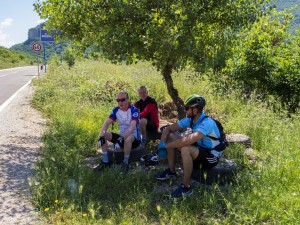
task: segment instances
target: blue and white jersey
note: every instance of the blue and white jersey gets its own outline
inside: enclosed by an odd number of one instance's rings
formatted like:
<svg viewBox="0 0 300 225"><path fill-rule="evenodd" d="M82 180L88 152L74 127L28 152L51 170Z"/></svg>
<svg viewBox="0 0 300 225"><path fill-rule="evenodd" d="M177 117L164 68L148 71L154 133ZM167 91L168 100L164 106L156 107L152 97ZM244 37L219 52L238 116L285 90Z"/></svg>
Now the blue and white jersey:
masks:
<svg viewBox="0 0 300 225"><path fill-rule="evenodd" d="M218 140L214 140L206 136L207 135L218 138L220 137L220 133L218 128L216 124L212 118L208 117L202 120L202 118L206 116L203 112L199 118L197 122L193 122L192 132L200 132L204 135L203 139L197 141L198 146L206 148L212 149L220 143ZM191 118L185 117L178 122L179 127L182 128L187 128L191 126ZM213 149L212 153L215 154L220 157L222 154L222 152L218 152L214 150Z"/></svg>
<svg viewBox="0 0 300 225"><path fill-rule="evenodd" d="M112 111L109 117L111 119L118 122L118 124L120 131L120 135L123 136L125 132L130 126L131 121L134 120L136 121L136 129L133 130L132 135L138 139L136 140L140 140L140 133L139 116L139 112L137 108L131 105L129 105L127 111L124 111L119 108L120 107L115 107Z"/></svg>

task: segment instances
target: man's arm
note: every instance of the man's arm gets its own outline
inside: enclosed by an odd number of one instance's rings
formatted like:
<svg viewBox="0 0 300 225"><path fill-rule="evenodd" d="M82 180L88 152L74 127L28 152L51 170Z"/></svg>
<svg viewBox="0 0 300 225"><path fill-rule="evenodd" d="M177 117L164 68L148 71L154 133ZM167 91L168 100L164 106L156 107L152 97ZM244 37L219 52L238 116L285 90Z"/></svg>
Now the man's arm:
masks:
<svg viewBox="0 0 300 225"><path fill-rule="evenodd" d="M144 118L149 114L150 114L152 110L156 110L157 111L155 104L151 103L148 103L142 112L140 112L140 118Z"/></svg>
<svg viewBox="0 0 300 225"><path fill-rule="evenodd" d="M110 118L108 118L103 125L101 129L100 136L104 136L104 135L106 132L110 124L112 124L114 121Z"/></svg>
<svg viewBox="0 0 300 225"><path fill-rule="evenodd" d="M186 146L191 145L195 143L199 140L201 140L204 136L201 132L197 131L198 132L194 132L188 135L187 136L172 142L168 143L167 142L166 148L180 148Z"/></svg>
<svg viewBox="0 0 300 225"><path fill-rule="evenodd" d="M126 130L123 136L124 138L125 139L132 134L133 130L137 129L136 128L137 121L135 120L131 120L129 128L127 129Z"/></svg>
<svg viewBox="0 0 300 225"><path fill-rule="evenodd" d="M171 125L166 127L165 130L164 128L161 136L161 140L162 142L166 142L168 137L170 133L173 133L180 130L180 128L178 124L179 123L175 123Z"/></svg>

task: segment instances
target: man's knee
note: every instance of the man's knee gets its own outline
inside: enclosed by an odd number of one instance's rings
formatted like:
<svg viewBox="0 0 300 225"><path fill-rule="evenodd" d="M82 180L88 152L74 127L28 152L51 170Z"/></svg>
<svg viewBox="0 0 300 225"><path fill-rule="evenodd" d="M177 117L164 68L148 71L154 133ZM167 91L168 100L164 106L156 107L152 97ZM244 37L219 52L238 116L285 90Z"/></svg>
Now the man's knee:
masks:
<svg viewBox="0 0 300 225"><path fill-rule="evenodd" d="M140 126L146 126L147 124L147 119L146 118L142 118L141 120L140 118Z"/></svg>
<svg viewBox="0 0 300 225"><path fill-rule="evenodd" d="M170 133L167 139L167 142L172 142L182 138L181 136L175 133Z"/></svg>
<svg viewBox="0 0 300 225"><path fill-rule="evenodd" d="M112 134L110 132L106 132L104 135L105 139L110 141L112 138Z"/></svg>
<svg viewBox="0 0 300 225"><path fill-rule="evenodd" d="M198 156L199 152L197 148L194 146L185 146L180 149L181 153L181 157L183 158L186 157L192 157L192 159L194 159Z"/></svg>
<svg viewBox="0 0 300 225"><path fill-rule="evenodd" d="M131 135L126 138L124 140L125 143L132 143L134 140L134 136Z"/></svg>

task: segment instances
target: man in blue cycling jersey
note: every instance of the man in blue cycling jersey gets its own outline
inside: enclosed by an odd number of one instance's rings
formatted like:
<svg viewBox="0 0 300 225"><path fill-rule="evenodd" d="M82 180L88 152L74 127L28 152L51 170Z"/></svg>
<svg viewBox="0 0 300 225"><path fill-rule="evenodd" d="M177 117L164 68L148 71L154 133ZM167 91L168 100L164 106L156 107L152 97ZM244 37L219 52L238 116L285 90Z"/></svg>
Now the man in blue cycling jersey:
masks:
<svg viewBox="0 0 300 225"><path fill-rule="evenodd" d="M208 117L202 112L205 105L205 100L202 96L195 94L188 96L184 102L185 105L186 117L180 120L180 121L169 126L164 129L162 134L160 143L158 147L158 154L160 158L167 158L168 162L168 168L164 171L155 175L156 180L166 180L176 177L175 164L175 149L180 150L183 164L183 181L175 191L171 193L171 197L178 198L192 194L192 190L190 184L191 175L194 168L209 169L217 165L222 154L214 149L220 142L216 139L220 138L220 133L216 124L212 118ZM183 128L192 128L192 133L182 138L178 132L176 132ZM213 139L209 137L215 137Z"/></svg>
<svg viewBox="0 0 300 225"><path fill-rule="evenodd" d="M100 136L98 142L102 149L102 161L94 170L101 170L110 166L112 162L109 162L108 153L108 146L107 141L113 142L115 150L116 149L124 148L124 158L123 165L125 168L125 170L128 170L129 158L131 149L139 146L141 142L140 132L139 117L139 112L137 108L130 104L129 97L127 92L121 92L117 95L117 99L116 99L118 106L113 109L109 117L105 122L102 127L100 132ZM113 122L117 122L120 130L119 134L106 131Z"/></svg>

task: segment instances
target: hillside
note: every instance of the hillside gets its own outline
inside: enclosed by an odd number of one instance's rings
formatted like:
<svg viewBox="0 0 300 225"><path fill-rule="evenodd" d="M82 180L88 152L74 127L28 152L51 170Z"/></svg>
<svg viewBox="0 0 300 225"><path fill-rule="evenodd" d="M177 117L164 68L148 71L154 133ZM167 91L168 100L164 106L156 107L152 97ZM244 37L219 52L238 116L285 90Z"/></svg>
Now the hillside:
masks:
<svg viewBox="0 0 300 225"><path fill-rule="evenodd" d="M25 52L30 55L34 57L36 57L36 54L38 53L33 52L31 48L32 44L37 41L40 41L40 27L39 25L35 27L28 30L28 39L24 42L19 44L13 45L10 49L18 51ZM44 43L43 45L43 49L45 46L46 50L46 55L48 60L53 54L60 54L62 51L67 45L66 43L59 44L53 43ZM43 50L37 54L40 54L42 58L44 53Z"/></svg>
<svg viewBox="0 0 300 225"><path fill-rule="evenodd" d="M2 69L14 67L29 65L33 65L35 61L34 57L31 56L27 54L26 53L8 49L4 47L0 46L0 69Z"/></svg>

